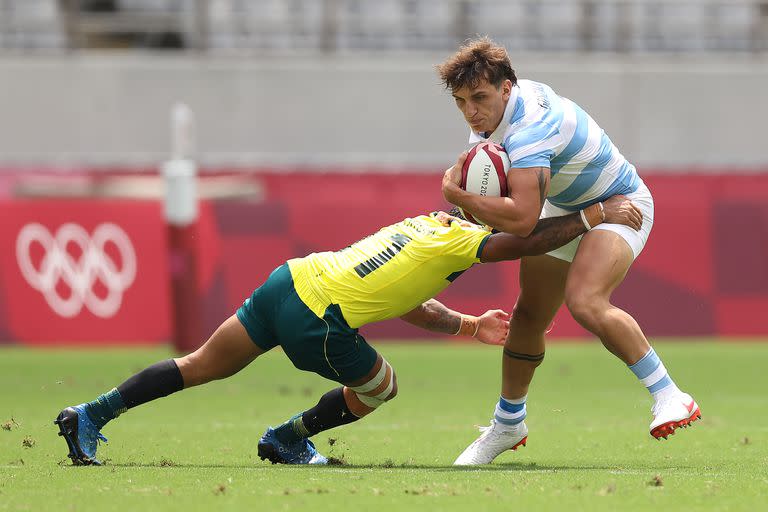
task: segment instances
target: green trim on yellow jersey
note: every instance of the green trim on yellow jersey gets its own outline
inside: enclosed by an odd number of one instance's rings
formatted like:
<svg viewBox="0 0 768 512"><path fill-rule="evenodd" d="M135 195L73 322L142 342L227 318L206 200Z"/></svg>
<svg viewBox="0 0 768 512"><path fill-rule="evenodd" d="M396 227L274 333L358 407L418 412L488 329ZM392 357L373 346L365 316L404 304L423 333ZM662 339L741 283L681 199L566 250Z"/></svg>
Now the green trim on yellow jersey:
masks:
<svg viewBox="0 0 768 512"><path fill-rule="evenodd" d="M490 234L486 229L474 226L463 226L456 221L445 227L433 216L418 216L388 226L340 251L315 253L303 258L288 260L297 295L320 318L330 304L338 304L349 327L357 328L368 323L401 316L446 288L461 273L479 261L483 246Z"/></svg>

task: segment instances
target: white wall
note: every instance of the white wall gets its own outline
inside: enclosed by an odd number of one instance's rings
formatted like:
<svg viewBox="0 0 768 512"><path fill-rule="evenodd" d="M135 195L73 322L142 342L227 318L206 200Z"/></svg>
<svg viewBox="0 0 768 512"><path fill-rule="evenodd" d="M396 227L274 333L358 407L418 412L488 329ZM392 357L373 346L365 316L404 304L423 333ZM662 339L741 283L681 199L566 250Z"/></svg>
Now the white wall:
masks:
<svg viewBox="0 0 768 512"><path fill-rule="evenodd" d="M145 164L163 160L169 151L169 108L177 100L187 101L197 115L201 161L215 165L317 164L322 165L382 164L387 166L410 165L445 168L465 146L467 131L450 97L441 87L433 68L445 55L398 56L212 58L187 56L102 55L63 57L0 57L0 165L29 164ZM768 117L768 57L750 56L686 57L546 56L512 57L518 76L546 82L590 112L624 154L640 167L736 166L768 167L765 121Z"/></svg>

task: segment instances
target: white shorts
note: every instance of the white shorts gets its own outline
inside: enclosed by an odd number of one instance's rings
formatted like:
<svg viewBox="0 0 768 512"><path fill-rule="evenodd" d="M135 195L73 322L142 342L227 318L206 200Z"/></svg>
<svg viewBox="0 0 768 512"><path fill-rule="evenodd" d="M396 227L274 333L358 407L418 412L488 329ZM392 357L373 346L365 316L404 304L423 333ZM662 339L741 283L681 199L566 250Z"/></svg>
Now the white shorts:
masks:
<svg viewBox="0 0 768 512"><path fill-rule="evenodd" d="M608 230L616 233L624 239L632 249L635 259L640 254L644 247L650 234L653 225L654 205L652 196L646 185L642 183L636 191L626 195L641 211L643 215L643 222L640 231L636 231L631 227L619 224L602 223L593 229L597 230ZM580 236L567 244L546 254L565 261L572 262L582 237ZM557 217L570 214L574 212L554 206L546 200L539 218Z"/></svg>

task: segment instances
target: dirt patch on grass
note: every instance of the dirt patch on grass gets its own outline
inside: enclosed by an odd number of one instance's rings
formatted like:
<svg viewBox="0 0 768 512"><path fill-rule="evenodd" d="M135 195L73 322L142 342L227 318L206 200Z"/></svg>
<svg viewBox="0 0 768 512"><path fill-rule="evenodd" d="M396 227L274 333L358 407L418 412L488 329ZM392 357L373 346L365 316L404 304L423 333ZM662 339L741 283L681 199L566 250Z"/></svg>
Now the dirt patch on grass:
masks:
<svg viewBox="0 0 768 512"><path fill-rule="evenodd" d="M7 421L3 422L1 426L3 430L10 431L20 426L20 424L12 417Z"/></svg>

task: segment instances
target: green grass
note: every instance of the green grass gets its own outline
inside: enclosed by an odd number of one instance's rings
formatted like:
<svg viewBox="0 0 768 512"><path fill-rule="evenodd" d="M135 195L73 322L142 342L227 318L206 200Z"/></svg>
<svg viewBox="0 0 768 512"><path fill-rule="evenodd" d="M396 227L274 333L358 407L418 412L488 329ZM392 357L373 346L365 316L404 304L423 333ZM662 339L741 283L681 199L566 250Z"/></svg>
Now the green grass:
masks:
<svg viewBox="0 0 768 512"><path fill-rule="evenodd" d="M529 442L526 448L504 454L491 467L454 470L449 464L477 434L474 424L487 424L498 394L500 350L486 346L441 344L379 344L378 348L396 368L400 390L397 399L363 421L318 435L315 442L324 454L344 458L349 465L324 468L272 466L257 459L256 444L262 430L313 404L332 384L318 377L295 370L280 352L269 353L233 378L197 388L131 410L103 430L111 442L98 450L105 467L71 467L52 421L62 407L89 400L145 366L169 355L161 350L54 351L0 349L0 420L11 428L0 430L0 510L215 510L351 509L478 510L752 510L764 507L768 493L768 383L768 344L664 342L655 345L679 385L694 394L702 408L703 420L660 443L648 436L650 398L631 373L598 344L551 344L545 364L539 369L529 397Z"/></svg>

